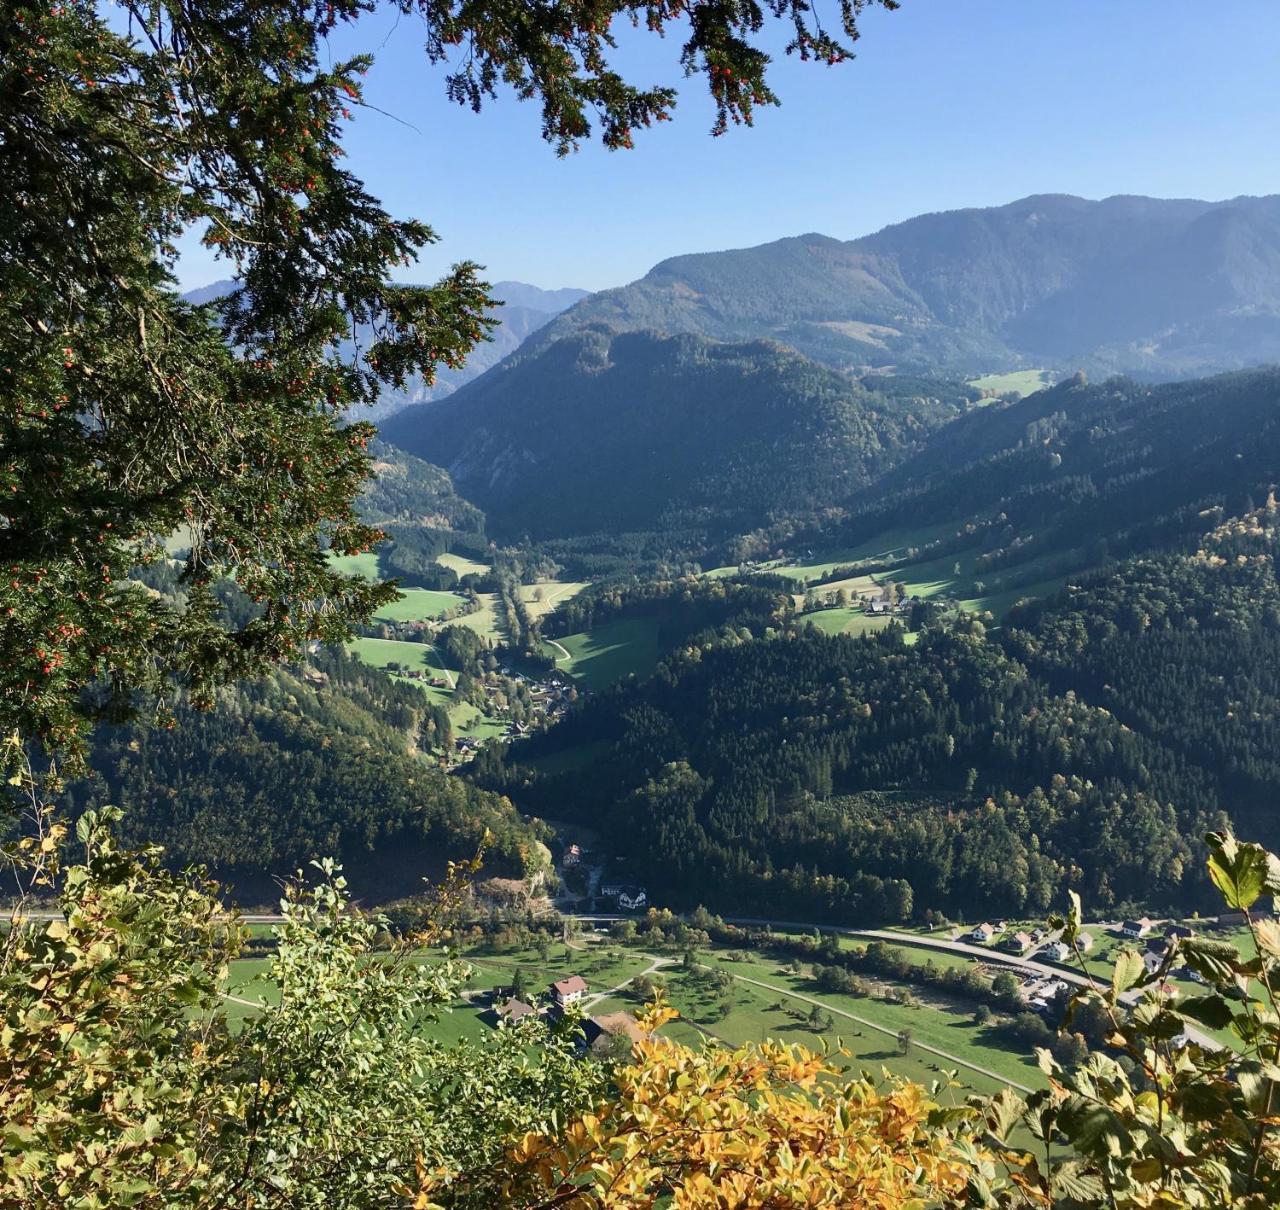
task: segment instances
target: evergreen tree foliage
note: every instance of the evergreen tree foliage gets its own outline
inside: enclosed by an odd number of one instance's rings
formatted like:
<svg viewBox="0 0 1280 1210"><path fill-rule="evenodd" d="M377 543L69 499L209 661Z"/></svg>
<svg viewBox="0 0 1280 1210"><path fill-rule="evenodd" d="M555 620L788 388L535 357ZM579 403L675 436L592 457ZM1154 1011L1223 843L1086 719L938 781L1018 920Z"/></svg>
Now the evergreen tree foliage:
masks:
<svg viewBox="0 0 1280 1210"><path fill-rule="evenodd" d="M477 108L502 86L541 104L543 135L563 153L598 128L607 147L630 147L635 129L671 115L674 91L631 84L611 66L614 19L632 20L655 32L683 25L682 66L705 76L717 109L717 131L777 99L764 78L770 60L756 43L767 16L786 20L798 56L830 62L845 56L866 0L844 0L836 27L823 26L805 0L667 5L646 0L566 0L551 9L510 0L470 4L447 0L264 0L210 5L179 0L130 0L112 9L93 0L13 5L0 36L0 419L0 653L0 725L64 749L83 735L83 719L134 709L136 692L180 681L203 703L222 679L257 672L314 639L339 639L387 598L387 590L336 574L322 549L366 550L378 536L355 512L372 429L347 412L410 380L459 363L486 332L490 301L475 265L461 263L433 287L392 285L390 276L436 237L423 222L393 218L341 163L343 130L370 58L335 58L332 35L378 9L413 17L429 62L440 67L449 97ZM192 230L223 257L236 288L209 305L188 305L173 290L178 239ZM180 530L186 545L184 606L153 598L129 577ZM225 578L263 607L247 625L229 628L215 606L212 587Z"/></svg>

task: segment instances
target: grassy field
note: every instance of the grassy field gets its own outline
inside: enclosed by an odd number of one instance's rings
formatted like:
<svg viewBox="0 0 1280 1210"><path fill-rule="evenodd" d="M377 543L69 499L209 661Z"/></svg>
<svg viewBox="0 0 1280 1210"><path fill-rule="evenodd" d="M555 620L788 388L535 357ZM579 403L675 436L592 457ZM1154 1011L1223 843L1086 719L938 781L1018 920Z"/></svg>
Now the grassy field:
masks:
<svg viewBox="0 0 1280 1210"><path fill-rule="evenodd" d="M950 952L913 944L909 936L904 936L900 942L896 940L891 943L894 947L903 950L911 961L922 964L930 963L939 968L949 968L964 969L974 966L977 959L959 952ZM865 938L842 936L838 938L841 949L860 948L868 944Z"/></svg>
<svg viewBox="0 0 1280 1210"><path fill-rule="evenodd" d="M401 588L399 598L380 608L374 617L388 621L415 621L437 617L447 611L464 603L465 598L451 592L437 591L409 587Z"/></svg>
<svg viewBox="0 0 1280 1210"><path fill-rule="evenodd" d="M505 723L488 718L475 706L468 702L450 707L450 720L455 734L472 736L484 740L505 734L507 727Z"/></svg>
<svg viewBox="0 0 1280 1210"><path fill-rule="evenodd" d="M957 1086L947 1095L994 1094L1008 1082L1030 1089L1045 1086L1032 1056L1014 1052L972 1020L972 1006L962 1000L951 1004L917 989L920 1003L900 1005L872 996L858 997L823 993L806 973L797 973L764 955L714 950L701 956L702 965L727 972L735 981L726 992L718 991L707 978L686 970L671 954L655 972L651 956L638 944L626 947L601 934L589 934L568 946L555 940L541 952L534 948L463 947L462 955L474 969L465 994L428 1029L442 1043L481 1039L492 1026L483 1014L487 991L510 984L520 968L531 994L543 995L550 981L575 973L583 976L589 986L589 1016L622 1010L639 1012L643 999L628 983L646 970L666 984L669 1000L682 1016L663 1032L689 1045L708 1037L733 1045L770 1038L812 1047L845 1048L850 1054L834 1058L847 1070L878 1076L884 1071L929 1085L946 1070L957 1070ZM255 958L234 962L226 989L228 1017L234 1025L257 1011L254 1005L274 999L274 991L256 978L265 970L267 959ZM815 1004L832 1019L812 1025L808 1019ZM939 964L965 963L960 956L938 954ZM908 1031L911 1039L904 1052L897 1041L900 1031Z"/></svg>
<svg viewBox="0 0 1280 1210"><path fill-rule="evenodd" d="M359 659L370 666L386 668L390 663L399 663L407 668L429 670L435 675L444 676L446 671L435 648L428 644L363 637L350 640L346 647Z"/></svg>
<svg viewBox="0 0 1280 1210"><path fill-rule="evenodd" d="M1069 577L1059 576L1007 589L996 588L981 596L961 599L961 605L965 608L978 612L989 611L997 617L1001 617L1015 604L1024 598L1045 597L1057 592L1067 581Z"/></svg>
<svg viewBox="0 0 1280 1210"><path fill-rule="evenodd" d="M821 598L826 594L846 590L852 594L859 595L876 595L880 586L875 578L869 575L859 575L812 586L812 591ZM803 600L803 594L797 594L799 600Z"/></svg>
<svg viewBox="0 0 1280 1210"><path fill-rule="evenodd" d="M1030 369L999 374L990 374L969 381L968 385L981 390L993 391L999 394L1015 391L1021 396L1029 395L1054 384L1053 376L1049 370Z"/></svg>
<svg viewBox="0 0 1280 1210"><path fill-rule="evenodd" d="M909 549L923 547L926 543L955 532L956 522L944 522L936 525L889 529L858 545L811 553L803 563L791 563L774 560L758 564L755 570L784 576L802 584L830 574L838 568L865 561L879 562L904 558ZM737 566L723 566L704 572L709 578L720 578L737 575ZM854 581L841 581L850 584Z"/></svg>
<svg viewBox="0 0 1280 1210"><path fill-rule="evenodd" d="M450 624L463 625L496 643L505 641L505 633L499 622L497 610L497 595L490 593L477 594L481 605L479 610L460 617Z"/></svg>
<svg viewBox="0 0 1280 1210"><path fill-rule="evenodd" d="M445 667L436 649L432 645L392 640L360 637L348 642L347 649L360 661L373 667L387 668L389 664L398 663L407 669L422 670L451 682L453 675ZM452 700L452 689L432 686L423 681L400 677L393 673L393 677L420 688L434 703L449 705Z"/></svg>
<svg viewBox="0 0 1280 1210"><path fill-rule="evenodd" d="M1019 566L1002 576L998 571L978 579L973 552L964 551L906 565L875 577L883 583L903 582L906 586L906 595L927 599L943 594L955 597L963 608L976 612L989 611L999 618L1022 598L1046 596L1055 592L1068 580L1067 576L1054 576L1005 588L1005 578L1023 579L1034 563ZM980 581L984 591L979 594L975 588Z"/></svg>
<svg viewBox="0 0 1280 1210"><path fill-rule="evenodd" d="M799 565L776 567L777 574L800 580L811 580L830 573L839 567L867 560L879 561L903 558L909 549L922 548L929 542L956 531L955 523L946 522L929 526L890 529L856 546L819 554L813 561Z"/></svg>
<svg viewBox="0 0 1280 1210"><path fill-rule="evenodd" d="M567 636L552 642L544 641L544 650L556 660L557 668L568 673L590 688L598 690L630 674L643 675L652 670L659 658L657 624L654 619L630 619L603 625L591 631Z"/></svg>
<svg viewBox="0 0 1280 1210"><path fill-rule="evenodd" d="M520 598L525 604L530 616L534 618L542 617L553 610L561 603L571 598L588 586L585 582L544 581L536 584L521 585L519 590Z"/></svg>
<svg viewBox="0 0 1280 1210"><path fill-rule="evenodd" d="M531 994L546 996L549 983L573 974L580 974L588 984L589 994L593 995L624 983L647 968L651 960L638 953L612 944L595 942L576 942L577 948L567 949L563 943L557 942L549 946L546 961L533 949L495 953L489 949L463 950L463 956L475 967L475 974L468 985L470 989L486 990L510 984L518 967L524 968Z"/></svg>
<svg viewBox="0 0 1280 1210"><path fill-rule="evenodd" d="M331 552L329 556L330 566L348 576L358 576L371 580L380 579L376 554L372 551L354 555L336 555Z"/></svg>
<svg viewBox="0 0 1280 1210"><path fill-rule="evenodd" d="M847 634L856 636L884 629L890 622L889 617L868 615L861 609L845 608L836 608L823 610L802 615L800 621L809 623L827 635Z"/></svg>
<svg viewBox="0 0 1280 1210"><path fill-rule="evenodd" d="M460 577L469 574L486 574L490 569L489 565L464 556L451 553L447 553L438 556L435 561L440 565L452 570Z"/></svg>
<svg viewBox="0 0 1280 1210"><path fill-rule="evenodd" d="M970 553L951 554L902 566L876 577L881 583L905 583L907 595L927 599L942 593L971 593L974 570L974 556Z"/></svg>
<svg viewBox="0 0 1280 1210"><path fill-rule="evenodd" d="M891 1058L897 1058L896 1036L900 1030L909 1030L914 1040L944 1052L955 1059L995 1073L996 1080L975 1071L962 1070L962 1077L976 1091L996 1091L1004 1079L1028 1087L1045 1086L1033 1055L1013 1053L986 1029L973 1023L971 1005L951 1010L931 1002L914 1006L889 1003L872 996L858 997L821 992L809 977L790 973L775 961L757 955L746 961L730 961L720 954L715 961L737 979L750 979L768 985L770 992L749 982L745 987L776 1004L781 992L785 1008L763 1018L754 1013L732 1013L721 1025L736 1035L731 1041L757 1040L766 1034L784 1038L797 1029L793 1021L790 1032L784 1023L786 1008L802 1008L806 1015L813 1001L835 1012L835 1029L828 1032L847 1040L861 1038L863 1044L892 1052ZM923 1052L919 1059L926 1064L936 1062L946 1067L946 1060ZM806 1023L799 1027L801 1032L811 1033ZM859 1021L838 1015L846 1012Z"/></svg>

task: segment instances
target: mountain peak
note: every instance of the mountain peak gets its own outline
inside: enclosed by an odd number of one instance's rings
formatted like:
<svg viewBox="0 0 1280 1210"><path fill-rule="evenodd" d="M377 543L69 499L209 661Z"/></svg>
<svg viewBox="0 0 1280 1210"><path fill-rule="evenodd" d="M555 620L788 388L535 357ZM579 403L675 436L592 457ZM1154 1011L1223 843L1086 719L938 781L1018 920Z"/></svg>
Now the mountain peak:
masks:
<svg viewBox="0 0 1280 1210"><path fill-rule="evenodd" d="M752 247L668 257L635 283L592 296L569 309L540 335L539 346L584 323L600 319L614 327L693 332L716 340L774 339L838 370L885 368L970 375L1031 365L1170 376L1238 368L1280 358L1280 196L1215 201L1119 195L1098 200L1045 192L993 207L956 209L917 216L847 242L813 232Z"/></svg>

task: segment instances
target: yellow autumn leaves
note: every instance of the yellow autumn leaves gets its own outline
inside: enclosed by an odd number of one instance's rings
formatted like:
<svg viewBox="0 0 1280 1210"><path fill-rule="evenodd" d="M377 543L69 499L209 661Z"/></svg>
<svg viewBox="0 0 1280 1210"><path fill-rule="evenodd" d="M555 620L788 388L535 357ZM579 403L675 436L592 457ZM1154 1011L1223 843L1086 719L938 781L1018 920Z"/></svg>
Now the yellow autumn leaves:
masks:
<svg viewBox="0 0 1280 1210"><path fill-rule="evenodd" d="M898 1081L880 1087L860 1078L850 1080L826 1059L797 1045L763 1042L731 1050L712 1045L695 1050L652 1032L674 1013L660 1006L641 1022L647 1037L636 1045L632 1063L619 1072L617 1097L575 1121L555 1137L527 1134L510 1153L511 1172L504 1191L509 1205L525 1207L622 1208L637 1210L662 1204L682 1210L760 1207L922 1208L961 1193L972 1172L974 1157L941 1122L945 1115L920 1086Z"/></svg>

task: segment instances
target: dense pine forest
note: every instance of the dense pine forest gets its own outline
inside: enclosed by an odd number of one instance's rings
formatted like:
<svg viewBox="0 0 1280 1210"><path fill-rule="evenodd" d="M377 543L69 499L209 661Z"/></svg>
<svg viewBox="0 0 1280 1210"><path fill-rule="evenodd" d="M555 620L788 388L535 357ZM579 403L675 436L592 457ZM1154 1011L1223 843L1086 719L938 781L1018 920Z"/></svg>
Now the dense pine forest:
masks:
<svg viewBox="0 0 1280 1210"><path fill-rule="evenodd" d="M524 810L557 813L598 827L657 896L678 905L704 901L720 910L796 919L900 920L929 908L965 915L1042 913L1074 887L1103 913L1131 906L1137 886L1144 902L1197 906L1208 891L1198 874L1199 836L1221 816L1213 779L1168 749L1072 694L1056 695L973 623L922 633L911 647L899 628L872 639L830 638L794 629L766 641L715 641L672 656L646 685L618 689L483 772L488 783L509 790ZM541 759L584 746L596 758L582 768L545 776L536 772Z"/></svg>
<svg viewBox="0 0 1280 1210"><path fill-rule="evenodd" d="M1199 875L1201 834L1228 817L1272 844L1279 840L1272 807L1280 775L1274 759L1280 595L1276 582L1277 508L1271 486L1275 375L1267 371L1161 388L1073 383L953 422L941 440L997 451L948 469L942 453L923 453L942 469L935 487L925 474L875 521L922 519L942 500L990 521L945 531L921 556L942 560L986 541L977 569L1026 564L1044 576L1046 548L1070 553L1064 585L1015 605L1003 619L915 608L907 624L862 640L822 637L784 606L757 628L709 627L682 635L649 684L621 686L543 735L476 766L479 774L536 813L557 812L600 827L634 870L675 904L709 896L726 911L758 908L794 918L902 918L929 908L967 915L1042 912L1072 887L1101 911L1203 906L1210 891ZM549 634L645 608L658 591L597 590L546 621ZM763 589L787 582L760 573L747 579Z"/></svg>
<svg viewBox="0 0 1280 1210"><path fill-rule="evenodd" d="M178 706L172 727L104 726L95 737L88 775L69 788L73 815L92 805L128 804L121 835L129 841L161 843L172 865L202 864L231 886L241 903L272 904L279 898L279 879L325 856L345 862L354 893L380 900L421 892L424 878L439 878L449 860L471 858L484 844L488 873L522 877L544 868L538 833L504 801L440 770L418 750L430 751L450 726L444 709L428 705L420 690L341 654L318 651L301 665L283 668L267 678L222 690L212 711Z"/></svg>
<svg viewBox="0 0 1280 1210"><path fill-rule="evenodd" d="M1233 517L1265 501L1280 467L1280 371L1264 369L1154 386L1117 378L1090 386L1082 375L1011 404L993 404L965 415L943 428L919 451L850 503L847 515L796 537L796 542L852 543L896 525L941 525L946 530L926 551L939 557L965 553L976 556L976 574L1028 566L1041 577L1093 567L1108 559L1149 550L1194 545L1206 528L1204 513Z"/></svg>

